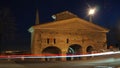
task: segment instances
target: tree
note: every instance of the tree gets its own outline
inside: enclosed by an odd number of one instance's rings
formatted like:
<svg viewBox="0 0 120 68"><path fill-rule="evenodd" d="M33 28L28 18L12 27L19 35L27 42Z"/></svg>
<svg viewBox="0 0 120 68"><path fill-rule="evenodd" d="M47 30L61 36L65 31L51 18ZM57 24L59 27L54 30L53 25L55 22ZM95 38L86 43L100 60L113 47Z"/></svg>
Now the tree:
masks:
<svg viewBox="0 0 120 68"><path fill-rule="evenodd" d="M15 35L15 30L16 32L15 24L15 20L12 14L11 13L9 8L1 7L0 8L0 44L2 48L3 46L7 48L7 46L12 44L12 41L16 38L14 37ZM3 47L3 49L4 49L4 48ZM1 49L0 48L0 50L1 50Z"/></svg>

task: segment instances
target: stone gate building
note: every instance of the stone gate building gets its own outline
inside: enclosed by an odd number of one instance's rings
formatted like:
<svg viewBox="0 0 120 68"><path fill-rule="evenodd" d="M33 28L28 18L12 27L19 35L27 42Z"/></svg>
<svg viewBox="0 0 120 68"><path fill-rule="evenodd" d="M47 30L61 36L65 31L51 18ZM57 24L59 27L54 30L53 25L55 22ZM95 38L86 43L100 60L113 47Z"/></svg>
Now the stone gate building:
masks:
<svg viewBox="0 0 120 68"><path fill-rule="evenodd" d="M62 55L77 54L77 55L81 54L85 54L90 53L94 51L99 52L101 50L106 49L107 45L106 44L107 39L106 38L106 34L108 31L108 30L95 24L82 19L70 12L66 11L64 12L63 12L53 15L53 17L55 20L56 21L45 23L47 24L38 24L34 26L32 26L29 30L31 33L31 50L32 54L57 54ZM66 58L62 58L62 60L66 60ZM36 20L36 22L39 22L39 20ZM58 60L57 58L56 60Z"/></svg>

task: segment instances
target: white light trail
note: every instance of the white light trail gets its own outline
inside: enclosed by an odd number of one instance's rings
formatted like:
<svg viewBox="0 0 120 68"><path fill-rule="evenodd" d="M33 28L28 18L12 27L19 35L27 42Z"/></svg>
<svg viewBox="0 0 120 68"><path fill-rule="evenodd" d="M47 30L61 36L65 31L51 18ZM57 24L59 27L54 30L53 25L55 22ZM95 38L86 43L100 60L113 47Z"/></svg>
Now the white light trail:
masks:
<svg viewBox="0 0 120 68"><path fill-rule="evenodd" d="M65 58L70 57L83 57L94 56L98 56L107 55L116 54L120 54L120 51L115 51L117 52L112 51L111 52L107 52L99 53L91 54L77 55L72 55L58 56L41 56L37 55L39 56L36 56L32 55L34 56L29 55L25 56L27 55L19 55L11 56L13 55L9 56L11 55L7 56L3 56L1 57L0 55L0 59L8 59L9 57L9 59L22 58L63 58L67 57Z"/></svg>

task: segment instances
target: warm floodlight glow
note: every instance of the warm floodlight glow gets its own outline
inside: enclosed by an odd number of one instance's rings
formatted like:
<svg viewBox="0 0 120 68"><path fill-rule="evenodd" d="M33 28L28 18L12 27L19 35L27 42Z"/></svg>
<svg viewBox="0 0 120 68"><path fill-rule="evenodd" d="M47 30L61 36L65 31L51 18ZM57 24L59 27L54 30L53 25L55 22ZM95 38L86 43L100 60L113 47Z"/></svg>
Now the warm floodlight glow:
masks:
<svg viewBox="0 0 120 68"><path fill-rule="evenodd" d="M95 8L90 8L88 14L90 15L94 15L94 14L96 10Z"/></svg>

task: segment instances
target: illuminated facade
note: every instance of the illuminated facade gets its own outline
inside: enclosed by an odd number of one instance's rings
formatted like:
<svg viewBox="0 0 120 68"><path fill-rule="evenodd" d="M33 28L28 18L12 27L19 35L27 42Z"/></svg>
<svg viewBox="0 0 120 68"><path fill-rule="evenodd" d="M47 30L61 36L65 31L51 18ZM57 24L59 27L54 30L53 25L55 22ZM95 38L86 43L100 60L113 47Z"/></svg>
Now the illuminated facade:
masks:
<svg viewBox="0 0 120 68"><path fill-rule="evenodd" d="M62 12L55 15L54 16L55 21L46 23L47 24L39 24L31 27L29 30L31 33L31 50L32 54L57 54L62 55L77 54L77 55L81 54L85 54L90 53L94 51L99 52L107 47L106 43L107 39L106 38L106 34L109 30L106 29L92 23L84 20L73 14L67 11L63 12ZM67 58L62 58L59 60L70 60ZM80 59L78 58L73 58L73 60L76 59ZM60 59L56 59L54 60L58 60Z"/></svg>

